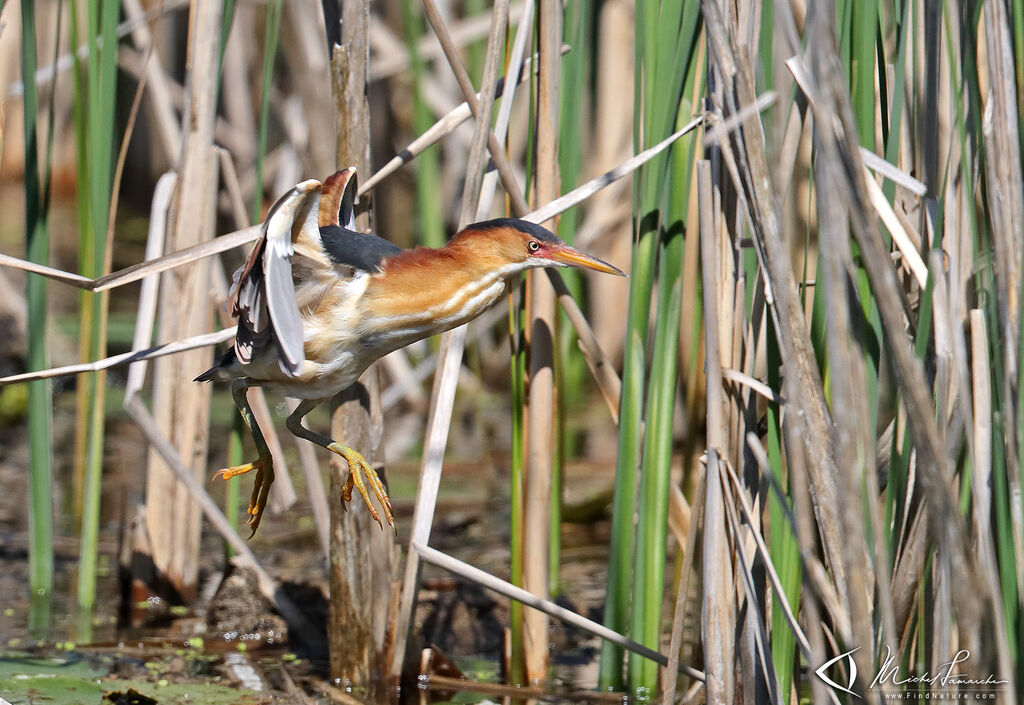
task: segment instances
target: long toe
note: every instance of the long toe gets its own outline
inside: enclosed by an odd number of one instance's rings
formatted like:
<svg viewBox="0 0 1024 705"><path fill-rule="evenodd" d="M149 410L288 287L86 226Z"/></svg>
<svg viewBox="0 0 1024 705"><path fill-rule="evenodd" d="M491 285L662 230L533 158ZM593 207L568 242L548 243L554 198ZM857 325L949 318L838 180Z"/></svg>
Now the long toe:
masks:
<svg viewBox="0 0 1024 705"><path fill-rule="evenodd" d="M392 507L386 491L377 473L361 454L354 450L333 442L328 449L345 458L349 466L350 474L343 490L343 500L349 501L351 497L351 491L353 487L360 493L373 519L383 528L383 524L376 509L373 505L367 486L368 483L380 503L389 526L394 526Z"/></svg>
<svg viewBox="0 0 1024 705"><path fill-rule="evenodd" d="M211 481L219 478L224 480L228 480L232 478L249 472L259 467L261 461L257 460L252 462L236 466L232 466L218 470L212 477Z"/></svg>
<svg viewBox="0 0 1024 705"><path fill-rule="evenodd" d="M263 482L262 473L258 473L255 481L246 512L246 524L250 529L251 532L249 538L255 535L256 530L258 527L262 516L263 508L259 506L259 499L262 489Z"/></svg>
<svg viewBox="0 0 1024 705"><path fill-rule="evenodd" d="M246 522L246 526L250 529L250 534L248 538L252 538L255 534L260 524L263 513L263 508L257 505L255 506L250 506L248 510L249 517Z"/></svg>
<svg viewBox="0 0 1024 705"><path fill-rule="evenodd" d="M246 524L251 532L249 538L254 536L260 524L267 503L268 485L265 484L256 490L256 497L251 501L247 511L248 517Z"/></svg>
<svg viewBox="0 0 1024 705"><path fill-rule="evenodd" d="M247 517L246 524L251 532L249 538L253 537L260 524L268 499L270 487L274 480L273 464L272 458L259 458L253 464L257 472L247 511Z"/></svg>
<svg viewBox="0 0 1024 705"><path fill-rule="evenodd" d="M394 527L393 512L389 497L383 483L374 469L370 465L365 465L366 481L370 486L381 505L386 519L389 526Z"/></svg>
<svg viewBox="0 0 1024 705"><path fill-rule="evenodd" d="M352 474L351 470L341 491L342 503L343 508L347 508L347 504L351 501L353 490L355 486L353 472Z"/></svg>

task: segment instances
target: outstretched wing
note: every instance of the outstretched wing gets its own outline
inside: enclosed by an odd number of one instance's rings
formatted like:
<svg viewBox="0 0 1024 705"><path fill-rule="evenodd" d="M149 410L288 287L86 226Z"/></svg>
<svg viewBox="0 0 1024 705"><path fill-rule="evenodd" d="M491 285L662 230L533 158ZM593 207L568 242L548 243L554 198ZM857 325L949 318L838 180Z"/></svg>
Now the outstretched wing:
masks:
<svg viewBox="0 0 1024 705"><path fill-rule="evenodd" d="M402 249L380 237L355 231L355 209L356 179L354 167L332 174L322 185L314 179L297 185L271 208L262 227L262 233L245 264L235 273L231 302L232 312L239 318L234 351L241 364L249 363L272 342L276 346L282 370L293 376L299 372L305 359L302 311L315 310L326 297L337 294L338 283L362 273L379 271L383 259L399 254Z"/></svg>
<svg viewBox="0 0 1024 705"><path fill-rule="evenodd" d="M297 185L274 204L264 222L261 235L245 264L235 273L231 303L232 313L239 318L234 350L240 362L247 363L260 351L273 341L280 354L282 368L290 374L297 374L304 360L304 339L302 321L296 302L291 260L297 246L312 246L319 249L318 215L321 186L320 181L308 180Z"/></svg>

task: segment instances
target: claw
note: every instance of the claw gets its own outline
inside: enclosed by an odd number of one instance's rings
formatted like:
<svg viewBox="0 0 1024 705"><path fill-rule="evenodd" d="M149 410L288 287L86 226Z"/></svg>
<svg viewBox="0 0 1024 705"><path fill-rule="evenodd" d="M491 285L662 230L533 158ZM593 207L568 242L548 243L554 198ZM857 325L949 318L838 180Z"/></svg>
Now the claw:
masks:
<svg viewBox="0 0 1024 705"><path fill-rule="evenodd" d="M212 479L221 478L225 480L256 470L254 485L246 513L247 517L246 524L251 531L249 538L255 535L268 501L270 487L274 481L273 462L271 457L261 457L251 463L225 468L215 473Z"/></svg>
<svg viewBox="0 0 1024 705"><path fill-rule="evenodd" d="M237 466L233 466L219 470L211 477L211 481L218 479L228 480L232 478L249 472L257 468L259 460L252 462Z"/></svg>
<svg viewBox="0 0 1024 705"><path fill-rule="evenodd" d="M377 511L371 502L367 485L376 497L383 510L384 516L389 526L394 527L393 513L391 504L383 483L376 472L360 453L350 448L333 443L328 446L329 450L345 458L349 466L350 473L342 490L342 498L345 503L351 501L353 488L359 492L369 510L372 517L383 530L383 524Z"/></svg>

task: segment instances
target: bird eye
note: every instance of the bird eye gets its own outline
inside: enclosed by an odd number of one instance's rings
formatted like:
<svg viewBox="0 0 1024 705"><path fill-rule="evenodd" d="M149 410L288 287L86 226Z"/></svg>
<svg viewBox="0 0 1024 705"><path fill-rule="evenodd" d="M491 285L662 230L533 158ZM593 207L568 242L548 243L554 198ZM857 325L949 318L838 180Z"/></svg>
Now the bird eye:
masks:
<svg viewBox="0 0 1024 705"><path fill-rule="evenodd" d="M527 247L530 252L537 252L540 248L540 244L536 241L529 241Z"/></svg>

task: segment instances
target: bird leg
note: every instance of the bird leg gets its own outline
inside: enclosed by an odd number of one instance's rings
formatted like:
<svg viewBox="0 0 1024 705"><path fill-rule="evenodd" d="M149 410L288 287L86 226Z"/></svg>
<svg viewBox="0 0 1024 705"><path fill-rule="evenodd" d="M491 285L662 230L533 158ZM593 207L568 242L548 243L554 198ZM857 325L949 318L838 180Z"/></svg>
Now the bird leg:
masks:
<svg viewBox="0 0 1024 705"><path fill-rule="evenodd" d="M256 476L254 486L247 511L247 525L251 531L250 538L254 535L259 525L268 501L270 487L274 480L273 459L269 448L247 399L248 386L242 380L237 380L231 384L232 397L246 425L249 429L258 451L258 457L255 461L222 469L215 473L214 478L220 477L226 480L256 470Z"/></svg>
<svg viewBox="0 0 1024 705"><path fill-rule="evenodd" d="M319 404L320 400L303 400L287 419L286 426L293 435L310 441L344 458L349 466L349 476L342 490L342 498L345 503L351 500L353 487L360 493L373 518L383 529L383 523L371 502L367 486L377 498L382 508L388 524L394 526L392 507L386 490L381 480L376 472L360 453L351 448L340 444L327 437L310 430L301 424L303 417Z"/></svg>

